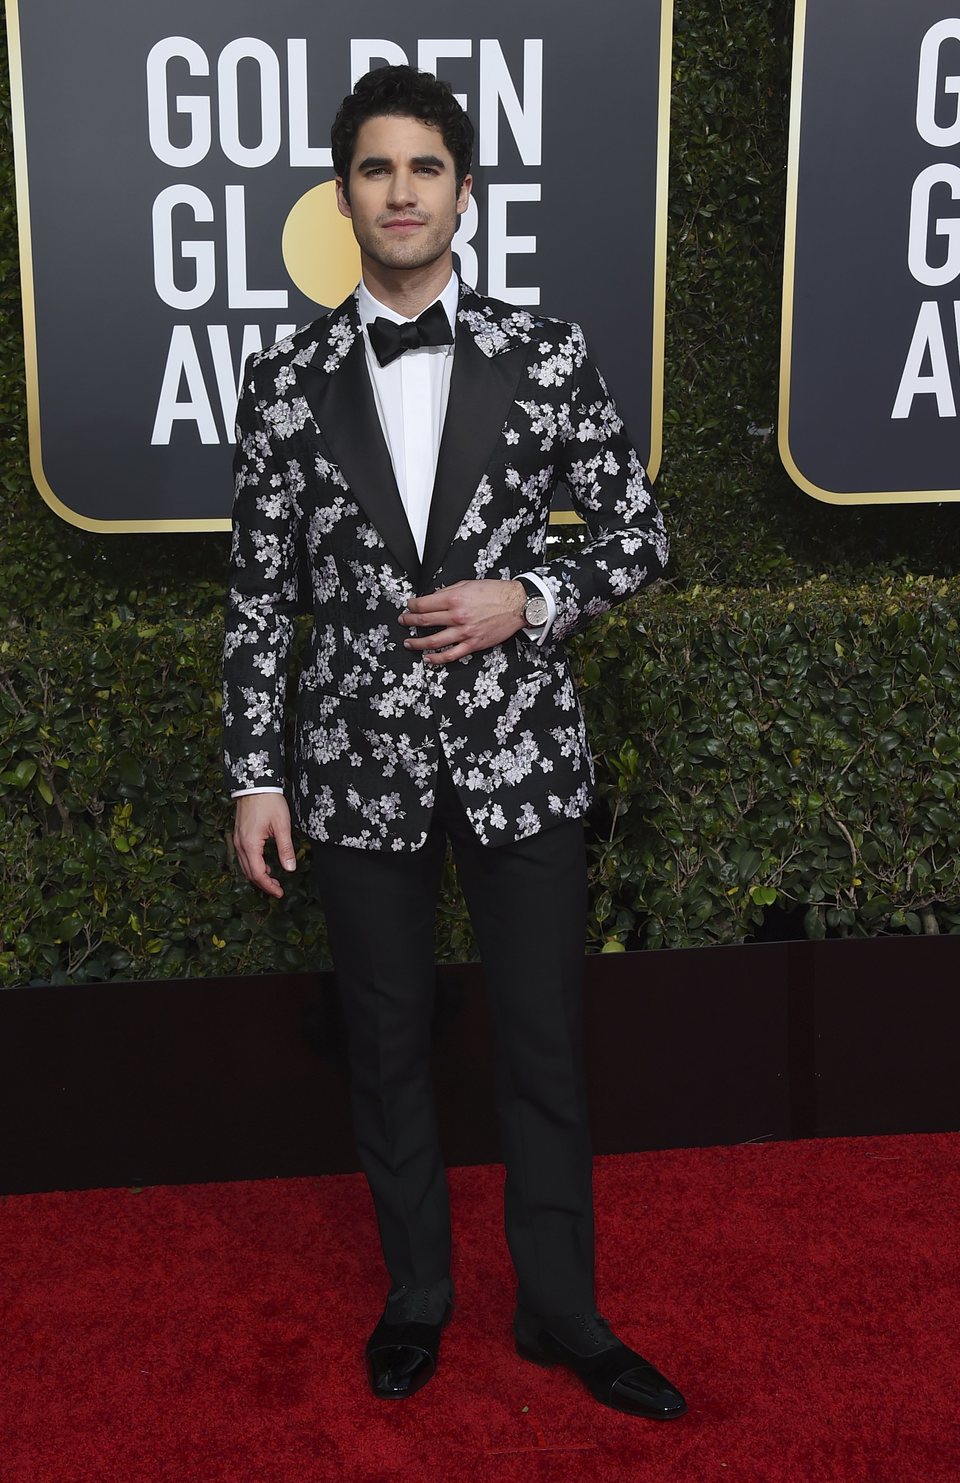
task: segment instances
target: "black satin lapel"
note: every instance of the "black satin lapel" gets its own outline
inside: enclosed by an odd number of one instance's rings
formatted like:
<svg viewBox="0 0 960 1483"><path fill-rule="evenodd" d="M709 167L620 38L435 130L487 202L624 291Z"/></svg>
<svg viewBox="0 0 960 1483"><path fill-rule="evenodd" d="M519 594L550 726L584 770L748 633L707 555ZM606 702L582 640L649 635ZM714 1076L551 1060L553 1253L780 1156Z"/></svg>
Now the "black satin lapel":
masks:
<svg viewBox="0 0 960 1483"><path fill-rule="evenodd" d="M418 578L420 567L415 541L404 510L381 427L366 365L363 340L359 333L349 351L333 374L311 364L295 368L304 395L334 459L353 494L395 558L412 578Z"/></svg>
<svg viewBox="0 0 960 1483"><path fill-rule="evenodd" d="M422 577L425 582L432 580L441 564L485 472L510 411L527 353L525 345L489 358L481 350L469 330L458 324L451 384L435 478L422 565Z"/></svg>

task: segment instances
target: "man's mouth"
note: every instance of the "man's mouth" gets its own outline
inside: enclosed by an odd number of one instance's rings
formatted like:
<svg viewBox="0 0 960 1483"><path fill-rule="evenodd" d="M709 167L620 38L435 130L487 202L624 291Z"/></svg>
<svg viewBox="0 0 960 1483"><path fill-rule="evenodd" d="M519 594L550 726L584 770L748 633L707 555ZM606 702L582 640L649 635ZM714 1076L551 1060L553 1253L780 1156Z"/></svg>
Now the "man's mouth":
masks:
<svg viewBox="0 0 960 1483"><path fill-rule="evenodd" d="M393 219L383 222L382 226L386 229L394 231L399 231L410 230L421 227L425 224L423 221L411 218L401 218L397 219Z"/></svg>

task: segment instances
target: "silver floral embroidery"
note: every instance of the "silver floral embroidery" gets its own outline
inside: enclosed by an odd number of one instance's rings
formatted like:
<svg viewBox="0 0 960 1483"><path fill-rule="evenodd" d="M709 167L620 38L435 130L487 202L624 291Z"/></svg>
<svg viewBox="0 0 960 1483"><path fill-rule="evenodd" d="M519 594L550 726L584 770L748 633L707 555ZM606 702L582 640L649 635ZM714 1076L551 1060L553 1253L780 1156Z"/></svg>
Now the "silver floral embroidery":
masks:
<svg viewBox="0 0 960 1483"><path fill-rule="evenodd" d="M252 359L238 410L235 519L224 647L224 762L231 789L284 783L283 737L288 663L298 602L312 603L313 619L300 676L292 799L298 824L313 838L366 849L413 850L423 845L433 804L438 741L479 838L490 845L526 836L562 818L578 818L588 806L594 768L562 640L661 574L667 555L667 536L644 472L578 327L482 298L463 286L458 321L488 357L524 346L523 370L501 436L432 583L438 588L464 579L532 572L550 586L557 617L539 648L523 636L441 667L404 648L397 618L415 590L321 443L294 371L305 364L332 376L356 344L359 326L355 300ZM590 530L583 548L544 562L550 503L561 479Z"/></svg>

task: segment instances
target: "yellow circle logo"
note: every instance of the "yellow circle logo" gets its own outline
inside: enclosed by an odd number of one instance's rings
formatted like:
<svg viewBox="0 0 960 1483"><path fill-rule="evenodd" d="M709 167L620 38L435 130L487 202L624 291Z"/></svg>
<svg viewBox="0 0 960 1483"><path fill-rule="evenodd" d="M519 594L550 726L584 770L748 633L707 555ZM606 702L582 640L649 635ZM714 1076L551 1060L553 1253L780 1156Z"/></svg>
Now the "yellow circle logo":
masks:
<svg viewBox="0 0 960 1483"><path fill-rule="evenodd" d="M331 179L309 190L295 203L285 222L282 239L282 256L291 280L303 294L322 307L334 308L356 287L361 275L360 253L349 221L337 208L335 182Z"/></svg>

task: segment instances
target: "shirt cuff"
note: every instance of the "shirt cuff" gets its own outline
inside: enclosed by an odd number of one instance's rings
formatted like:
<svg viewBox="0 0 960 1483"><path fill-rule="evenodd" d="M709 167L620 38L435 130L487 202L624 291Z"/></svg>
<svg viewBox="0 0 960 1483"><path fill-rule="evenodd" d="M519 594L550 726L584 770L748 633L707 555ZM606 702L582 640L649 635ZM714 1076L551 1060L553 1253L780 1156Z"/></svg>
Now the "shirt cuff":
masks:
<svg viewBox="0 0 960 1483"><path fill-rule="evenodd" d="M262 785L233 791L230 796L235 798L252 794L267 793L276 793L283 794L283 788L273 785Z"/></svg>
<svg viewBox="0 0 960 1483"><path fill-rule="evenodd" d="M516 580L525 579L533 583L539 590L547 603L548 615L544 624L537 627L525 627L522 631L527 637L539 646L543 644L553 624L557 614L557 604L551 589L543 579L534 573L530 572L524 572L517 575Z"/></svg>

